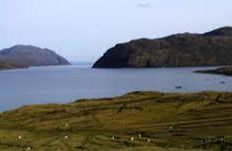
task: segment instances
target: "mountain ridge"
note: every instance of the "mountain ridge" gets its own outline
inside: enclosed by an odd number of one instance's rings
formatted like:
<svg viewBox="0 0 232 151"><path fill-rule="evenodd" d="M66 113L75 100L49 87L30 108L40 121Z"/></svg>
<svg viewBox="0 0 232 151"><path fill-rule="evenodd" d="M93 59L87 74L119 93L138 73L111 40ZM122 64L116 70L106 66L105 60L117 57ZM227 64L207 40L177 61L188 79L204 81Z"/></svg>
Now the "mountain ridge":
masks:
<svg viewBox="0 0 232 151"><path fill-rule="evenodd" d="M118 68L131 67L135 68L152 67L178 67L201 66L232 65L232 59L229 57L232 56L232 27L223 27L212 31L201 34L195 34L188 33L176 34L165 37L164 38L152 39L143 38L135 40L130 41L126 43L118 44L106 51L106 52L101 58L97 60L93 66L93 68Z"/></svg>

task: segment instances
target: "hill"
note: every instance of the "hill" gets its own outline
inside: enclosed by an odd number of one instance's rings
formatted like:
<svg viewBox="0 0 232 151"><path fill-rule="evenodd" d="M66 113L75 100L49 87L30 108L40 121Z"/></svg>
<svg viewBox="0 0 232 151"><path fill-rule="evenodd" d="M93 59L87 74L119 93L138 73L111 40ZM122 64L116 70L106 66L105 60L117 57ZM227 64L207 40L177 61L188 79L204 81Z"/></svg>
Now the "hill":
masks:
<svg viewBox="0 0 232 151"><path fill-rule="evenodd" d="M222 151L232 150L232 93L227 93L207 92L187 94L164 93L150 92L135 92L119 97L94 100L81 100L68 104L58 105L60 104L41 105L25 106L21 108L2 113L0 117L0 149L9 151L14 150L20 151L27 150L38 150L42 151L49 150L61 150L65 151L88 150L98 150L102 151L115 150L134 150L189 151L199 150Z"/></svg>
<svg viewBox="0 0 232 151"><path fill-rule="evenodd" d="M7 49L2 49L4 50L0 51L0 60L6 64L10 64L12 65L25 67L30 66L36 66L55 65L66 65L70 64L66 59L55 53L55 52L48 49L44 49L37 47L29 45L17 45Z"/></svg>
<svg viewBox="0 0 232 151"><path fill-rule="evenodd" d="M192 34L188 33L172 35L164 38L156 39L140 39L131 41L127 43L119 44L112 48L107 51L93 66L93 68L117 68L132 67L136 68L153 67L179 67L202 66L209 66L228 65L232 65L232 27L224 27L202 34Z"/></svg>

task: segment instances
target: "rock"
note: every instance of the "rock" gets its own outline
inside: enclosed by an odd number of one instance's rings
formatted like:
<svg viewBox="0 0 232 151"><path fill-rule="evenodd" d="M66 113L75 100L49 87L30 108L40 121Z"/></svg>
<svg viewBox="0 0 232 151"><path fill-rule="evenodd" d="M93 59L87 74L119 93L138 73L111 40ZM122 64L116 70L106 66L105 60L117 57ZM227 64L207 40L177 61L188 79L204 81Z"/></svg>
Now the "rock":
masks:
<svg viewBox="0 0 232 151"><path fill-rule="evenodd" d="M230 76L232 76L232 67L222 67L212 70L206 70L194 71L197 73L201 73L216 74L220 74ZM226 82L225 81L221 81L220 84L225 84Z"/></svg>
<svg viewBox="0 0 232 151"><path fill-rule="evenodd" d="M226 81L221 81L220 84L226 84Z"/></svg>
<svg viewBox="0 0 232 151"><path fill-rule="evenodd" d="M17 45L10 48L1 50L0 53L0 60L6 64L13 65L17 67L39 66L54 65L69 65L70 63L64 58L57 54L53 51L48 49L44 49L37 47L29 45Z"/></svg>
<svg viewBox="0 0 232 151"><path fill-rule="evenodd" d="M232 65L232 58L231 60L232 52L232 27L225 27L203 34L192 34L188 33L172 35L164 38L156 39L140 39L131 41L127 43L119 44L112 48L107 51L93 66L93 68L118 68L131 67L135 68L156 67L179 67L202 66Z"/></svg>
<svg viewBox="0 0 232 151"><path fill-rule="evenodd" d="M175 89L182 89L182 86L176 86Z"/></svg>

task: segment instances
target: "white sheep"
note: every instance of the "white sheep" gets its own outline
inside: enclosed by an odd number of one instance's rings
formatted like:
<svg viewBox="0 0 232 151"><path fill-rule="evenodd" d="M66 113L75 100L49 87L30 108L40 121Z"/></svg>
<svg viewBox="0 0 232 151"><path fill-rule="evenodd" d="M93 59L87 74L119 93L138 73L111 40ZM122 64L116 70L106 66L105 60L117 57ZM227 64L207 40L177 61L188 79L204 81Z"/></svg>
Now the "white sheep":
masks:
<svg viewBox="0 0 232 151"><path fill-rule="evenodd" d="M22 136L17 136L17 139L20 140L22 139Z"/></svg>
<svg viewBox="0 0 232 151"><path fill-rule="evenodd" d="M131 141L134 141L134 137L131 137Z"/></svg>

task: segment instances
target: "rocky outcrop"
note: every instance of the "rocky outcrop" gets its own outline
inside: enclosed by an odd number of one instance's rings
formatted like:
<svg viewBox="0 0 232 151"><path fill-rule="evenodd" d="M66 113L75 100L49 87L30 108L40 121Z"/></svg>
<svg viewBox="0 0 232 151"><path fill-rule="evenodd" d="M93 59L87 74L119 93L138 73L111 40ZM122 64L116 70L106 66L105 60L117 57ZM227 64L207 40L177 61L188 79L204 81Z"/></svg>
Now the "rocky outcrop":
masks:
<svg viewBox="0 0 232 151"><path fill-rule="evenodd" d="M93 68L117 68L132 67L136 68L151 67L178 67L201 66L231 65L232 65L232 27L226 27L202 34L192 34L188 33L172 35L164 38L149 40L151 39L140 39L131 41L127 43L119 44L112 48L107 51L93 66Z"/></svg>
<svg viewBox="0 0 232 151"><path fill-rule="evenodd" d="M57 54L53 51L48 49L44 49L37 47L29 45L17 45L7 49L2 49L4 50L0 51L0 60L6 64L7 64L13 65L18 67L37 66L56 65L66 65L70 64L66 59L61 56Z"/></svg>
<svg viewBox="0 0 232 151"><path fill-rule="evenodd" d="M196 71L196 73L201 73L216 74L220 74L230 76L232 76L232 67L220 67L222 68L218 68L214 70L204 70Z"/></svg>

